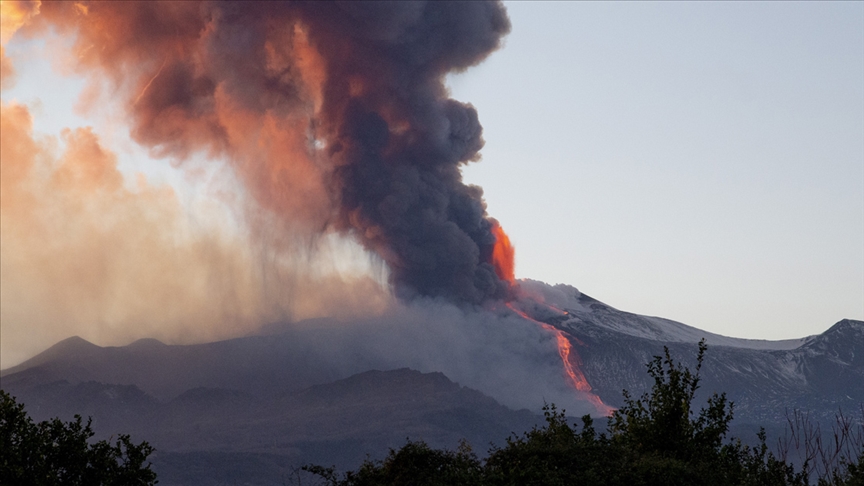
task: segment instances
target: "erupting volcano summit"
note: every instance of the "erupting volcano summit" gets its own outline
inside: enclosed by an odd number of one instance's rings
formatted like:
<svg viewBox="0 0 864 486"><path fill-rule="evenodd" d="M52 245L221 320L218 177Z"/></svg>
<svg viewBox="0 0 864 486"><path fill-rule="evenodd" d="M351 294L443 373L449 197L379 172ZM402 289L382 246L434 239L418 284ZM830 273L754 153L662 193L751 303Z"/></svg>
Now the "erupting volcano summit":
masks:
<svg viewBox="0 0 864 486"><path fill-rule="evenodd" d="M515 279L513 247L498 221L488 216L481 188L463 183L461 166L479 160L484 141L475 107L450 98L444 77L477 64L498 48L511 25L501 2L188 2L51 2L42 4L32 22L35 28L49 28L74 41L74 69L100 82L112 84L130 118L132 138L158 156L182 162L197 154L229 162L258 206L281 222L283 231L314 236L333 230L354 239L385 262L394 294L405 301L426 296L464 306L501 307L521 296ZM570 341L562 331L510 306L513 311L555 334L567 379L577 390L591 394Z"/></svg>

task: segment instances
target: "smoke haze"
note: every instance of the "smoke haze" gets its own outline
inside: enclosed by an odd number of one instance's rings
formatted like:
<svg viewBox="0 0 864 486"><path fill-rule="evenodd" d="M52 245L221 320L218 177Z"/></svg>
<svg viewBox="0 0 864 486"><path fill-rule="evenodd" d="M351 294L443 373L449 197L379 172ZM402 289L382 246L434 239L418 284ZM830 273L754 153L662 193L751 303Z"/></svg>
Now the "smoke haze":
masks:
<svg viewBox="0 0 864 486"><path fill-rule="evenodd" d="M33 136L31 115L25 106L5 102L0 110L0 157L3 163L0 190L0 287L0 313L3 367L7 367L72 334L103 344L122 344L141 337L153 337L169 342L201 341L236 336L256 329L262 323L278 319L379 312L389 300L387 292L372 278L363 275L347 276L319 267L341 249L326 238L310 246L275 250L216 223L204 224L192 222L171 187L150 185L142 175L132 189L117 168L115 155L103 147L89 127L64 131L60 138Z"/></svg>
<svg viewBox="0 0 864 486"><path fill-rule="evenodd" d="M323 323L315 322L299 323L294 326L299 330L315 328L317 339L310 338L308 333L302 340L337 376L342 377L370 369L393 369L407 367L425 372L441 372L457 383L482 391L508 407L539 410L545 401L566 409L571 415L596 414L598 410L586 400L586 395L567 385L557 350L556 337L530 321L520 318L511 312L491 312L487 310L469 309L436 299L421 299L406 303L395 303L379 316ZM545 285L543 291L555 292Z"/></svg>

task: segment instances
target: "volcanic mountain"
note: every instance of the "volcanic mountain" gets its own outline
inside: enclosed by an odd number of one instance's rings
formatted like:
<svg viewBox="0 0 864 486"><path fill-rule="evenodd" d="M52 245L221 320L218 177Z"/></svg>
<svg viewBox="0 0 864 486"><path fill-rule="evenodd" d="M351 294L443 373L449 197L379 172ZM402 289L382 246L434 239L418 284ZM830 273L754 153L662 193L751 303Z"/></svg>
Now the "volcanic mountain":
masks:
<svg viewBox="0 0 864 486"><path fill-rule="evenodd" d="M700 402L711 392L725 392L735 404L735 430L749 433L759 424L777 433L793 408L806 411L816 420L830 420L837 411L856 412L864 402L864 321L842 320L820 335L782 341L745 340L716 335L674 321L619 311L568 286L520 281L525 297L512 303L518 315L506 308L459 311L434 303L397 316L384 316L376 323L322 319L271 325L256 335L205 344L167 345L149 338L124 346L103 348L76 337L66 339L28 361L2 372L1 387L22 401L35 419L92 415L99 436L130 432L137 440L148 440L159 450L153 459L162 484L200 484L240 480L268 484L286 476L294 466L307 462L353 467L368 453L377 458L407 439L423 439L435 447L455 447L465 437L481 454L491 442L500 443L511 433L520 433L542 420L538 414L542 402L566 400L570 414L599 413L591 397L608 407L621 406L623 388L638 396L652 386L644 365L667 346L675 357L692 366L698 341L705 338L709 348L703 368ZM571 345L571 361L588 383L587 391L570 389L550 334L561 333ZM438 328L425 321L414 327L411 319L434 312ZM448 322L469 330L453 338ZM527 367L530 373L518 374L518 366Z"/></svg>

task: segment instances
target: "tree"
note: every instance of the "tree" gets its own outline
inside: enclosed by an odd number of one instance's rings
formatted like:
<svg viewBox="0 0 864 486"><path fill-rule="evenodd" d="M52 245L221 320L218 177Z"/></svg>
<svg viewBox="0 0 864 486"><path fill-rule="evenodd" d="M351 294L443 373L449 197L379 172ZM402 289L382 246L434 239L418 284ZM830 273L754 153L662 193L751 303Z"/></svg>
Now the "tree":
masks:
<svg viewBox="0 0 864 486"><path fill-rule="evenodd" d="M124 485L156 485L156 475L145 462L154 449L145 441L135 446L128 435L120 435L113 444L103 440L91 444L90 440L94 435L89 418L85 425L80 415L76 415L74 421L64 422L57 418L35 424L25 411L24 405L16 402L15 398L0 390L0 469L0 484L9 485L29 484L42 486L61 485L103 486Z"/></svg>
<svg viewBox="0 0 864 486"><path fill-rule="evenodd" d="M625 405L613 413L610 428L614 437L627 441L636 451L653 453L666 457L688 460L712 454L720 447L733 416L733 404L727 401L725 394L714 393L708 400L708 407L702 409L695 418L692 406L700 380L700 373L707 346L704 340L699 343L695 373L672 359L668 348L664 347L664 355L656 357L646 366L655 383L650 393L645 393L639 400L634 400L626 389L623 393Z"/></svg>
<svg viewBox="0 0 864 486"><path fill-rule="evenodd" d="M648 372L654 380L653 388L639 399L632 398L628 391L624 390L624 406L614 412L610 422L610 429L613 441L629 451L633 458L630 465L635 476L647 483L664 484L728 484L729 468L723 462L733 451L721 446L733 416L733 404L727 401L725 394L714 393L708 400L707 407L694 414L693 405L696 392L699 388L700 373L707 347L703 339L699 344L695 372L672 359L668 348L664 347L664 356L656 356L647 364Z"/></svg>
<svg viewBox="0 0 864 486"><path fill-rule="evenodd" d="M593 419L588 415L583 416L581 431L574 425L569 425L564 411L558 411L554 405L544 405L543 410L546 423L545 427L535 427L521 437L511 436L503 448L493 447L485 463L486 485L559 485L582 484L586 485L609 484L626 484L626 476L620 465L626 462L626 450L611 441L606 434L597 434L593 426Z"/></svg>
<svg viewBox="0 0 864 486"><path fill-rule="evenodd" d="M422 441L409 442L397 451L392 449L383 461L374 461L367 459L356 472L348 472L341 480L332 468L325 468L318 466L306 466L302 469L324 478L326 484L337 486L364 486L395 485L440 486L461 485L465 486L480 485L482 472L481 463L466 442L462 442L456 451L432 449Z"/></svg>
<svg viewBox="0 0 864 486"><path fill-rule="evenodd" d="M759 445L755 447L744 446L739 439L724 443L734 411L734 404L727 400L725 393L713 393L707 400L707 405L696 413L693 408L707 346L704 339L698 344L696 369L692 371L672 358L668 347L664 347L664 354L647 363L648 373L655 380L652 389L637 400L624 390L624 406L614 412L609 424L612 443L627 450L627 463L623 466L630 476L627 480L628 484L746 486L802 486L807 484L807 471L797 472L793 466L775 457L766 447L764 429L758 435Z"/></svg>

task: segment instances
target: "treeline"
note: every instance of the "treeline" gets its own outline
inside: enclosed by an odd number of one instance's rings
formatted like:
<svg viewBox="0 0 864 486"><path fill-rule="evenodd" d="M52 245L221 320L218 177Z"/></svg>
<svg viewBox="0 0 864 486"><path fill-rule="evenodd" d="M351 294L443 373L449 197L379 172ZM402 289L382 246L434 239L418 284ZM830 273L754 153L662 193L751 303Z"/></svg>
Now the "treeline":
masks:
<svg viewBox="0 0 864 486"><path fill-rule="evenodd" d="M798 414L790 425L793 438L803 457L803 464L796 466L789 460L788 449L774 454L767 445L764 429L758 435L758 446L747 446L737 439L725 440L733 414L733 405L724 394L713 394L697 413L692 407L700 379L699 374L707 347L703 341L699 343L696 370L692 371L672 359L668 350L648 364L648 373L655 379L652 390L637 399L624 392L624 406L613 413L606 432L598 433L590 416L583 416L580 425L571 424L554 405L544 407L546 426L536 427L523 435L508 438L504 447L493 447L482 461L464 441L457 450L432 449L423 442L410 442L379 461L367 460L356 470L340 474L333 468L311 465L305 466L292 477L294 484L314 483L335 486L421 485L505 485L704 486L864 486L864 425L842 419L834 430L833 443L824 446L813 427Z"/></svg>

